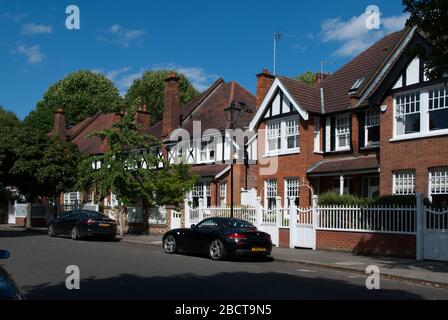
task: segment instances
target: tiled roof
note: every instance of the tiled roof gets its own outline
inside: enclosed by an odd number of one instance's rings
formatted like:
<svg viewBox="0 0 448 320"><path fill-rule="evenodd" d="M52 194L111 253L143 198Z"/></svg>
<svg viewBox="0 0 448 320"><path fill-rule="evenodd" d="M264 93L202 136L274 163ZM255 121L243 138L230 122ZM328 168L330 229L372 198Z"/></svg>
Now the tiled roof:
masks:
<svg viewBox="0 0 448 320"><path fill-rule="evenodd" d="M360 54L333 74L326 78L322 85L324 90L325 110L328 113L346 110L351 108L351 104L349 91L358 79L364 79L362 84L355 94L356 95L363 91L370 82L375 73L379 70L400 42L409 29L404 30L387 35Z"/></svg>
<svg viewBox="0 0 448 320"><path fill-rule="evenodd" d="M410 29L406 28L400 31L390 34L381 39L342 67L333 74L327 76L320 86L312 86L306 85L294 79L278 76L278 78L288 91L302 108L310 112L321 113L321 95L320 88L323 88L324 106L325 113L333 113L351 109L351 98L349 91L358 80L362 80L361 84L351 95L355 97L359 97L371 82L375 76L387 61Z"/></svg>
<svg viewBox="0 0 448 320"><path fill-rule="evenodd" d="M193 121L201 121L201 132L210 129L214 129L222 131L228 128L228 124L224 110L229 107L231 101L239 102L243 102L251 109L250 112L241 111L237 123L233 126L236 128L244 128L248 126L255 113L256 99L254 95L235 82L231 82L225 83L223 79L219 79L209 88L200 95L185 104L181 107L182 119L181 128L187 130L191 135L193 132ZM162 135L162 120L151 127L148 133L157 138L160 139Z"/></svg>
<svg viewBox="0 0 448 320"><path fill-rule="evenodd" d="M339 173L359 171L368 170L375 170L379 169L379 161L376 155L371 156L361 156L355 157L353 156L349 157L339 158L324 160L317 162L310 166L307 173L311 175L316 174Z"/></svg>
<svg viewBox="0 0 448 320"><path fill-rule="evenodd" d="M79 149L82 153L93 154L101 154L107 151L107 144L103 144L99 137L89 137L88 138L89 134L109 128L112 128L114 123L117 121L117 116L114 112L110 114L98 114L83 121L74 127L68 130L68 141L73 143L77 145Z"/></svg>
<svg viewBox="0 0 448 320"><path fill-rule="evenodd" d="M317 87L304 84L296 80L280 76L279 77L279 81L283 84L294 99L296 103L306 111L320 113L321 111L321 106L320 89Z"/></svg>
<svg viewBox="0 0 448 320"><path fill-rule="evenodd" d="M190 169L192 173L193 173L201 177L214 177L219 173L226 169L229 166L226 164L213 164L209 165L200 165L194 166Z"/></svg>

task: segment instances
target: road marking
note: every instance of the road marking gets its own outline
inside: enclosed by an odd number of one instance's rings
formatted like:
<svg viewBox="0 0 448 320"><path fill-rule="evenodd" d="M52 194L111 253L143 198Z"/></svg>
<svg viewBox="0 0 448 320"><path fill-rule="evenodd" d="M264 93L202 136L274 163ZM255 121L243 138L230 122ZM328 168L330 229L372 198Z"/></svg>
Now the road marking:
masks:
<svg viewBox="0 0 448 320"><path fill-rule="evenodd" d="M317 273L317 271L308 269L298 269L295 271L299 272L308 273Z"/></svg>

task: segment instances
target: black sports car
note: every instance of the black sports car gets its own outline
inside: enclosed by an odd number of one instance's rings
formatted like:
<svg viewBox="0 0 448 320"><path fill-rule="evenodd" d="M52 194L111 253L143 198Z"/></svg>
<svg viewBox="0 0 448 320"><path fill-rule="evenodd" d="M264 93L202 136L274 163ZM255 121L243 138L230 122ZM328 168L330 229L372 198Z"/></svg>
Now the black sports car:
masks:
<svg viewBox="0 0 448 320"><path fill-rule="evenodd" d="M237 219L225 218L210 218L204 220L197 225L192 225L191 229L175 229L168 232L163 236L163 247L166 253L171 254L175 253L179 251L190 253L203 253L207 254L214 260L221 260L229 256L238 256L247 255L264 257L270 255L272 250L272 243L270 235L264 232L258 231L257 228L247 221Z"/></svg>
<svg viewBox="0 0 448 320"><path fill-rule="evenodd" d="M100 237L110 239L116 238L117 228L115 221L111 219L99 212L83 210L74 210L67 213L61 217L51 222L48 226L48 233L51 238L59 235L70 236L74 241L85 237Z"/></svg>

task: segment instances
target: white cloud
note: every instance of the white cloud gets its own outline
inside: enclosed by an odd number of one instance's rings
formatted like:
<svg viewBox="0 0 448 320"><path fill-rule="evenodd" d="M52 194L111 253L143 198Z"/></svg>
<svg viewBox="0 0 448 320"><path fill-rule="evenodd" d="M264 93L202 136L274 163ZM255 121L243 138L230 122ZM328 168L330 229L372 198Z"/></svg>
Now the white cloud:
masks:
<svg viewBox="0 0 448 320"><path fill-rule="evenodd" d="M216 80L218 76L211 74L209 74L201 68L195 67L186 67L177 65L173 63L167 64L157 64L149 68L151 70L174 70L185 75L196 89L200 91L203 91L209 87L212 82ZM119 89L120 95L124 96L129 87L130 87L135 79L140 78L147 69L141 68L137 71L133 71L133 67L122 67L122 68L110 70L98 69L93 70L93 72L102 73L109 79L114 82L118 89Z"/></svg>
<svg viewBox="0 0 448 320"><path fill-rule="evenodd" d="M197 67L188 67L177 65L173 63L168 64L160 64L156 65L151 69L164 69L175 70L180 73L184 74L195 88L199 91L203 91L209 87L213 81L214 81L219 77L213 74L207 73L204 69Z"/></svg>
<svg viewBox="0 0 448 320"><path fill-rule="evenodd" d="M393 32L401 30L405 25L406 21L409 17L409 14L405 14L388 17L381 17L381 25L379 30L374 29L370 30L364 25L368 15L364 13L353 17L347 21L343 21L340 17L325 20L321 26L321 36L323 42L337 42L341 44L334 54L334 55L343 57L352 56L358 54L386 35Z"/></svg>
<svg viewBox="0 0 448 320"><path fill-rule="evenodd" d="M37 64L43 62L46 56L42 53L39 45L33 45L29 46L23 45L18 45L16 49L10 52L13 54L17 54L25 56L26 60L31 64Z"/></svg>
<svg viewBox="0 0 448 320"><path fill-rule="evenodd" d="M146 33L142 30L136 29L131 29L125 28L118 24L114 24L106 30L102 30L102 34L99 38L100 41L107 43L115 44L120 45L127 48L134 44L141 44Z"/></svg>
<svg viewBox="0 0 448 320"><path fill-rule="evenodd" d="M21 34L24 35L31 35L48 34L52 33L52 27L47 25L40 25L32 23L26 23L22 28Z"/></svg>
<svg viewBox="0 0 448 320"><path fill-rule="evenodd" d="M0 13L0 18L8 20L11 20L15 22L20 22L24 20L28 15L29 14L23 13L15 13L5 12L1 14Z"/></svg>

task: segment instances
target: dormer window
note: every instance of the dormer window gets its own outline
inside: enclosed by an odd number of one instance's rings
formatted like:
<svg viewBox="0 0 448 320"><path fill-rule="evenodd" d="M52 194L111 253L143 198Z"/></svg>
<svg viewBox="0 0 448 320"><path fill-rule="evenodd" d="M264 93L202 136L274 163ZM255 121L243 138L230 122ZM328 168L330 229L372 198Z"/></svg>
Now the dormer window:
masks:
<svg viewBox="0 0 448 320"><path fill-rule="evenodd" d="M354 94L360 87L363 83L365 79L364 76L363 78L357 79L353 85L349 90L349 94Z"/></svg>

